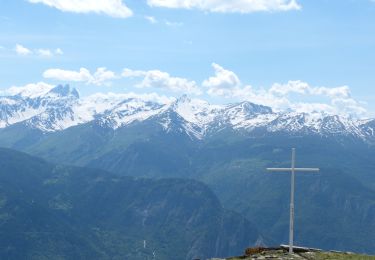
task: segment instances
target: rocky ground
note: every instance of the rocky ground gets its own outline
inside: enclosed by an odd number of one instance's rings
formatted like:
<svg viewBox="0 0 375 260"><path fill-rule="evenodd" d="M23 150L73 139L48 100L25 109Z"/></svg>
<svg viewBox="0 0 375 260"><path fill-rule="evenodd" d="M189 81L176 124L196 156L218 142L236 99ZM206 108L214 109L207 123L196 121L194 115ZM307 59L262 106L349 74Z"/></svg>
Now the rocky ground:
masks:
<svg viewBox="0 0 375 260"><path fill-rule="evenodd" d="M369 259L375 260L375 256L369 256L343 252L325 252L317 250L302 250L289 255L288 251L284 248L276 248L270 249L264 248L258 249L260 248L255 248L246 250L246 255L242 256L226 258L227 259L214 258L210 260L249 260L272 259L291 260L295 259L322 260L329 259L327 260L334 259L340 259L347 260L345 259L356 260L365 260Z"/></svg>

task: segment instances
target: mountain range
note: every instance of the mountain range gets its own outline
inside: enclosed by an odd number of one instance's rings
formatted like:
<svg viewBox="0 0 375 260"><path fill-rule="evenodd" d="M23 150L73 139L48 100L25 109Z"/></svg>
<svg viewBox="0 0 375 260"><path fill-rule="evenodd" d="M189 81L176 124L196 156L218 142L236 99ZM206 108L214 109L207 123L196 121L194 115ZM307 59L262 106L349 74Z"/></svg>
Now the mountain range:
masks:
<svg viewBox="0 0 375 260"><path fill-rule="evenodd" d="M374 142L374 132L375 120L362 120L335 115L331 115L319 112L308 113L288 112L273 112L270 107L244 102L226 105L212 105L203 100L191 99L185 95L176 100L171 101L163 100L153 101L149 98L144 98L123 94L95 94L81 99L77 90L67 85L59 85L52 88L46 86L33 89L22 89L15 91L10 95L0 97L0 127L5 128L13 125L22 124L30 128L39 130L43 132L51 132L60 131L75 126L95 121L99 124L113 129L117 129L138 122L156 120L165 131L178 131L185 132L190 138L203 139L226 129L238 131L244 131L248 134L287 132L291 134L298 134L305 133L323 136L349 136L368 142Z"/></svg>
<svg viewBox="0 0 375 260"><path fill-rule="evenodd" d="M47 87L39 89L20 89L0 98L0 146L22 151L53 163L100 169L115 175L157 179L172 178L195 180L206 184L218 198L223 207L246 217L259 230L262 235L279 244L288 242L289 208L289 191L290 179L288 174L271 174L264 171L268 167L290 167L290 149L294 146L297 150L297 167L318 167L322 170L316 175L298 174L296 182L296 232L295 239L297 245L337 250L375 253L375 188L375 156L374 135L375 121L371 119L359 119L321 113L274 112L270 107L247 102L225 105L211 105L207 102L182 96L178 99L168 99L128 94L98 94L81 98L75 89L61 85L53 88Z"/></svg>

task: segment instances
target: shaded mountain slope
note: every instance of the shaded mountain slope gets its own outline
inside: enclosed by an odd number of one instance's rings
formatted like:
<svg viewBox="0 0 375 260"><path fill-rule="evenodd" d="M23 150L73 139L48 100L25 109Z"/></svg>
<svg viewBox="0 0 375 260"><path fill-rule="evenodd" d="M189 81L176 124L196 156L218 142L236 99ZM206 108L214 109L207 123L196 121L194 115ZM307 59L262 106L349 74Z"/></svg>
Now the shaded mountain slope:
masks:
<svg viewBox="0 0 375 260"><path fill-rule="evenodd" d="M2 169L0 176L0 258L5 259L90 259L144 259L156 253L159 259L191 259L195 257L224 256L239 253L242 248L255 243L259 237L258 232L249 222L239 215L224 210L215 195L204 184L191 180L171 179L161 180L137 179L113 175L106 172L90 169L54 165L33 157L6 149L0 149L0 162Z"/></svg>

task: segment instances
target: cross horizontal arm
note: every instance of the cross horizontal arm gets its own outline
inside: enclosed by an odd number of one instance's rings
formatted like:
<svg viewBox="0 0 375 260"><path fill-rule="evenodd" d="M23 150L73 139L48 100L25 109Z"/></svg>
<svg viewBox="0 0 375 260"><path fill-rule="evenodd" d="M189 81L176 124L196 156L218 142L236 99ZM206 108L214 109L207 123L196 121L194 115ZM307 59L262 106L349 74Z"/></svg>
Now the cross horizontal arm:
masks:
<svg viewBox="0 0 375 260"><path fill-rule="evenodd" d="M294 168L294 171L305 172L317 172L321 170L318 168ZM280 172L284 172L289 171L289 172L293 170L293 168L267 168L268 171Z"/></svg>

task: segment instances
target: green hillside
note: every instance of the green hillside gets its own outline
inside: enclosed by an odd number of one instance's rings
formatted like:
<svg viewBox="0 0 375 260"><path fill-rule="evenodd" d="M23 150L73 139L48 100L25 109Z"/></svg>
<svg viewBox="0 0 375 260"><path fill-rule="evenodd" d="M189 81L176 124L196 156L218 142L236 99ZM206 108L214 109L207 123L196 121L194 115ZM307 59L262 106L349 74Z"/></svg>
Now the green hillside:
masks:
<svg viewBox="0 0 375 260"><path fill-rule="evenodd" d="M259 236L257 230L245 219L237 214L224 210L216 197L204 184L191 180L174 179L156 180L116 176L104 171L50 164L40 159L7 149L0 149L0 231L0 259L150 259L155 253L159 259L183 259L202 258L216 255L221 256L237 254L245 247L255 243Z"/></svg>

